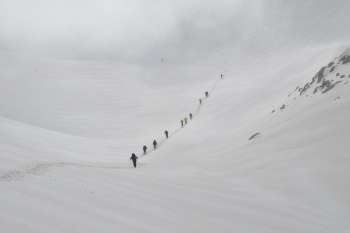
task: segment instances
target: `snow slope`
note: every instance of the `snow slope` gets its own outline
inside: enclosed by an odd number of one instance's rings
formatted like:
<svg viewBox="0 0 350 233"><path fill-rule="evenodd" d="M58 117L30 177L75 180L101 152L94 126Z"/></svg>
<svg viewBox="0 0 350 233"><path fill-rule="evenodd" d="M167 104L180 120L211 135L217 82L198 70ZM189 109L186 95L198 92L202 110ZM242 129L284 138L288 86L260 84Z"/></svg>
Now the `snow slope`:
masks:
<svg viewBox="0 0 350 233"><path fill-rule="evenodd" d="M348 232L350 228L350 190L349 173L350 103L350 63L343 64L335 53L349 35L344 33L346 26L340 22L336 28L332 20L327 24L309 12L323 12L332 4L326 1L312 5L301 5L296 1L291 7L291 12L299 6L306 9L289 28L284 20L278 25L266 21L266 28L286 28L277 38L268 29L257 37L217 44L205 43L193 45L191 54L184 59L168 58L164 62L133 64L114 61L61 61L32 57L4 51L0 52L0 133L0 199L0 232L318 232ZM322 95L327 86L315 93L315 88L322 85L323 80L342 81ZM313 35L325 35L318 45L314 43L315 39L311 34L303 34L311 24L317 29ZM144 157L141 152L143 144L151 148L154 138L159 142L158 150L150 150ZM134 151L139 157L139 168L130 168L129 157ZM180 128L180 120L191 112L196 115L184 128ZM320 83L312 82L313 77L318 77L320 69L334 60L335 64L325 68ZM342 16L330 10L329 19L338 20ZM301 93L296 87L304 88L307 82L312 86ZM167 129L171 137L166 140L163 132ZM333 5L337 9L343 8L341 2ZM254 133L261 133L252 140L248 140ZM209 99L204 97L204 91L209 91ZM203 105L199 105L198 98L204 99ZM309 24L298 24L305 19ZM332 37L324 32L333 31ZM281 16L288 18L292 13ZM337 67L330 73L331 66Z"/></svg>

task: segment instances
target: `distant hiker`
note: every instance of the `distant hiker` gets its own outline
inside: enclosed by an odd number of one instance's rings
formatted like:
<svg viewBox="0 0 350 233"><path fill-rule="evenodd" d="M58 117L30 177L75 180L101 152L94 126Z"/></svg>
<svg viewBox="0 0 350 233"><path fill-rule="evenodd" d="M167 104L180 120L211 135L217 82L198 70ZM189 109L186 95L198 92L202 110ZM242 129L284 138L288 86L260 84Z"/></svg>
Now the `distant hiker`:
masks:
<svg viewBox="0 0 350 233"><path fill-rule="evenodd" d="M223 74L221 74L221 80L223 78Z"/></svg>
<svg viewBox="0 0 350 233"><path fill-rule="evenodd" d="M130 159L131 161L132 159L135 169L137 164L136 163L138 159L138 158L133 152L132 155Z"/></svg>
<svg viewBox="0 0 350 233"><path fill-rule="evenodd" d="M168 131L166 129L165 133L167 139L168 137Z"/></svg>
<svg viewBox="0 0 350 233"><path fill-rule="evenodd" d="M153 141L154 149L156 149L157 144L156 140Z"/></svg>
<svg viewBox="0 0 350 233"><path fill-rule="evenodd" d="M189 117L190 115L190 119L192 119L192 113L190 113Z"/></svg>
<svg viewBox="0 0 350 233"><path fill-rule="evenodd" d="M143 147L144 154L146 154L146 153L147 148L145 144Z"/></svg>
<svg viewBox="0 0 350 233"><path fill-rule="evenodd" d="M185 123L186 124L187 124L187 120L189 120L185 117L184 119Z"/></svg>
<svg viewBox="0 0 350 233"><path fill-rule="evenodd" d="M184 122L182 118L180 122L183 128L183 122Z"/></svg>
<svg viewBox="0 0 350 233"><path fill-rule="evenodd" d="M208 91L205 92L206 97L208 97Z"/></svg>
<svg viewBox="0 0 350 233"><path fill-rule="evenodd" d="M199 101L201 105L202 103L202 99L200 97Z"/></svg>
<svg viewBox="0 0 350 233"><path fill-rule="evenodd" d="M162 58L162 62L163 64L163 60Z"/></svg>

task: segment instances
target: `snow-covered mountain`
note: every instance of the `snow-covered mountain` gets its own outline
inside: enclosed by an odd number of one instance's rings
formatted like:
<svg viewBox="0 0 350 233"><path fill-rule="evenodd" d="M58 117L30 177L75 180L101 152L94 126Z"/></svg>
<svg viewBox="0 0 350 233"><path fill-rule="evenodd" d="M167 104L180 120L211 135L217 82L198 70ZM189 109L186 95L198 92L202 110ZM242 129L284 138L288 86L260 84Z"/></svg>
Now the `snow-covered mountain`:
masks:
<svg viewBox="0 0 350 233"><path fill-rule="evenodd" d="M347 30L346 2L314 1L296 1L282 6L277 2L267 9L281 9L285 13L274 15L266 12L266 17L258 34L247 38L229 39L218 42L211 37L195 43L187 40L181 43L176 57L167 56L164 60L135 63L117 60L75 61L49 59L0 50L0 199L0 232L328 232L348 232L350 228L350 160L349 156L350 120L350 50L342 47L350 36ZM139 157L138 167L133 169L129 159L133 152ZM194 114L194 118L181 128L180 120ZM158 140L158 148L153 150L152 140ZM148 153L143 156L142 145L147 145ZM169 130L170 137L166 140L164 130ZM203 94L209 92L208 98Z"/></svg>

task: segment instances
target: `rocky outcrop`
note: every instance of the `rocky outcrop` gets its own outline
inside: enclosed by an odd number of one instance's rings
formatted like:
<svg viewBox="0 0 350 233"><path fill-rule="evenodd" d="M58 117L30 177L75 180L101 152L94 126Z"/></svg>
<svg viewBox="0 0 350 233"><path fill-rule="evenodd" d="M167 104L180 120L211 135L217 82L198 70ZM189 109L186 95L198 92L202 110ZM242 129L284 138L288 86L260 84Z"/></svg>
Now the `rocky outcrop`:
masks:
<svg viewBox="0 0 350 233"><path fill-rule="evenodd" d="M322 93L322 94L327 93L327 92L335 87L335 85L343 81L339 81L335 83L328 86Z"/></svg>
<svg viewBox="0 0 350 233"><path fill-rule="evenodd" d="M338 80L340 79L344 80L347 75L348 79L344 81L345 84L350 83L350 78L350 74L346 74L344 71L346 67L342 67L343 63L344 64L350 63L350 46L347 52L345 50L339 58L335 58L333 61L329 62L327 66L323 66L314 76L311 81L307 83L303 86L299 86L295 88L294 92L299 90L299 96L308 97L312 98L312 94L320 93L324 94L328 92L334 88L337 84L343 82ZM280 107L280 110L283 111L287 107L293 102L292 98L296 99L296 96L292 96L293 93L289 93L287 97L287 102ZM273 110L272 113L278 110L278 109ZM336 68L338 72L334 72ZM329 73L333 72L332 74ZM339 73L342 72L343 74Z"/></svg>
<svg viewBox="0 0 350 233"><path fill-rule="evenodd" d="M324 76L324 72L326 68L325 65L324 68L323 66L319 72L318 71L317 79L317 83L320 83ZM312 81L313 84L314 80L314 78Z"/></svg>
<svg viewBox="0 0 350 233"><path fill-rule="evenodd" d="M350 62L350 55L345 55L347 56L343 57L343 63L341 64L346 64Z"/></svg>
<svg viewBox="0 0 350 233"><path fill-rule="evenodd" d="M322 88L327 87L332 83L328 80L324 80L322 84Z"/></svg>
<svg viewBox="0 0 350 233"><path fill-rule="evenodd" d="M331 81L327 80L323 80L322 85L315 88L313 92L313 94L317 93L318 91L322 90L326 87L327 88L331 85Z"/></svg>
<svg viewBox="0 0 350 233"><path fill-rule="evenodd" d="M300 92L300 94L301 96L303 92L304 93L308 88L311 88L309 87L313 84L311 83L306 83L304 87Z"/></svg>
<svg viewBox="0 0 350 233"><path fill-rule="evenodd" d="M261 133L256 133L250 137L249 140L253 139L258 135Z"/></svg>
<svg viewBox="0 0 350 233"><path fill-rule="evenodd" d="M320 86L319 86L315 88L313 92L313 94L314 94L323 88Z"/></svg>

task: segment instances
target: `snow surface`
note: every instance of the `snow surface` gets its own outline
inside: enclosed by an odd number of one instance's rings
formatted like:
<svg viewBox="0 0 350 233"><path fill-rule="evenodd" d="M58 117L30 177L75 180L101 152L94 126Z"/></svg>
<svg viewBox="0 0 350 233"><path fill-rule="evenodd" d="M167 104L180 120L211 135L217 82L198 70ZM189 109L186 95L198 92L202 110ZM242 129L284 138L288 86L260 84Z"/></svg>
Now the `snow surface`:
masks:
<svg viewBox="0 0 350 233"><path fill-rule="evenodd" d="M341 64L336 58L338 49L350 35L344 21L326 23L309 12L303 12L301 17L289 27L287 20L271 26L284 28L279 37L267 30L257 37L217 44L197 44L191 51L191 55L181 60L168 58L164 62L135 64L117 61L63 61L38 58L5 51L0 52L0 159L0 232L319 232L350 232L350 123L350 64ZM336 59L336 69L330 73L330 67L325 69L325 80L343 81L326 93L312 91L323 83L315 84L301 95L296 87L304 88L324 65ZM319 12L330 12L328 19L349 21L349 17L332 11L328 1L311 8ZM132 152L139 156L139 168L132 168L129 159ZM182 129L179 121L191 112L195 116ZM324 35L320 44L315 44L313 35ZM303 34L311 24L315 29L314 34ZM154 138L159 144L156 150L151 149ZM142 155L143 144L149 148L147 155ZM170 138L165 140L164 130L169 130ZM261 133L251 140L247 140L256 133ZM209 97L205 98L204 91L209 91ZM260 39L267 43L259 46ZM199 98L203 98L203 104L199 105Z"/></svg>

